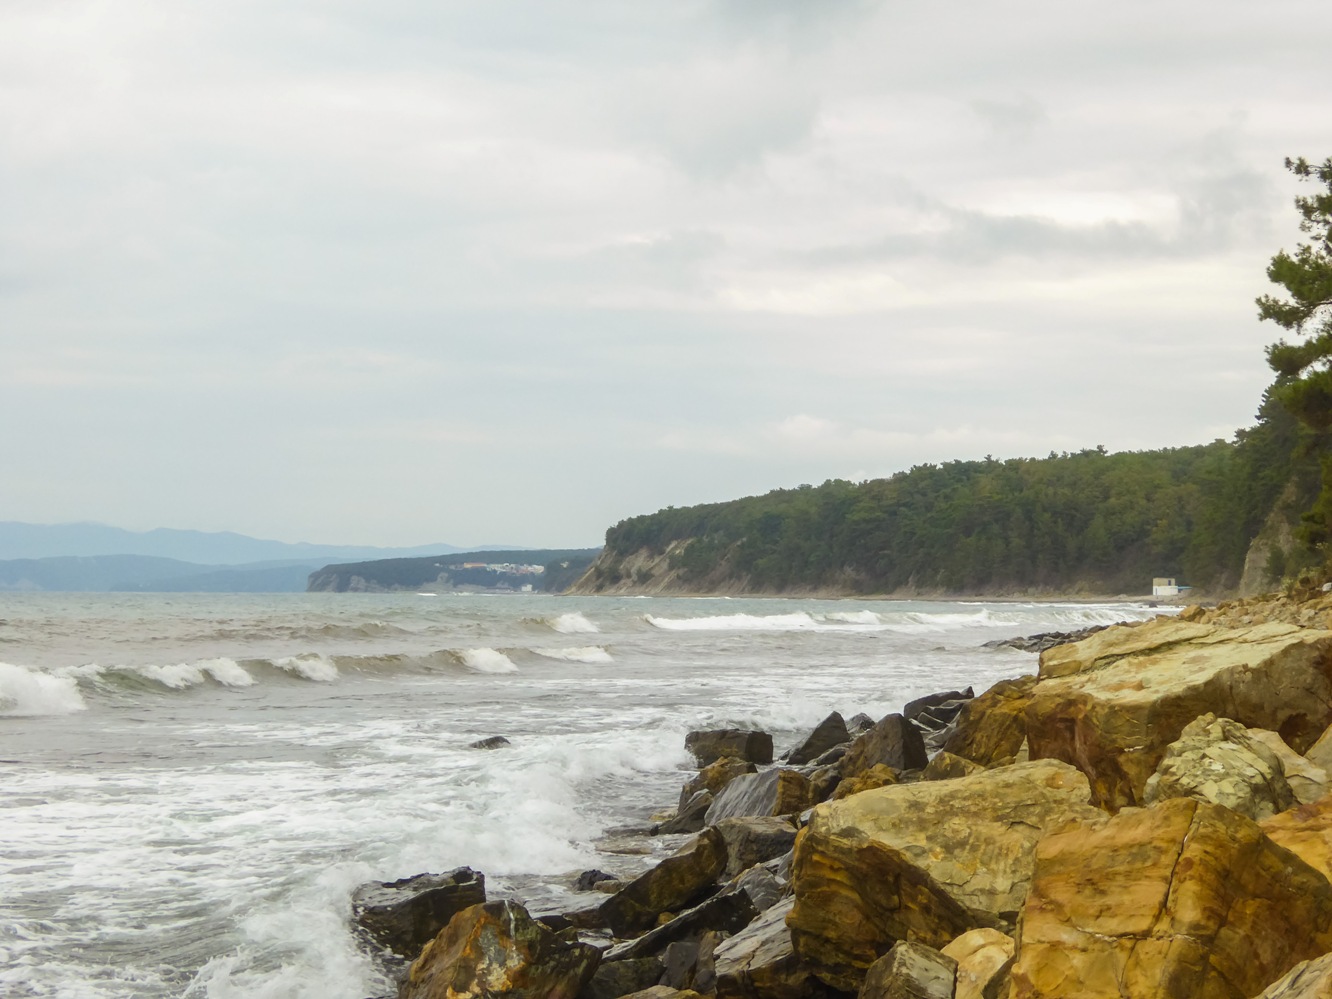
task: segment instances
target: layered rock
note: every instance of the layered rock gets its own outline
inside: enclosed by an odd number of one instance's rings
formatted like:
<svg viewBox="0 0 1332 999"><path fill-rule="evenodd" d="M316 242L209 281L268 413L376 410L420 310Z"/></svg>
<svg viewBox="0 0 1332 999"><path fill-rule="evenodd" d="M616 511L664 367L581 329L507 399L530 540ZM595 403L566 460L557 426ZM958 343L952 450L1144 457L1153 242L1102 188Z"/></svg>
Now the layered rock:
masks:
<svg viewBox="0 0 1332 999"><path fill-rule="evenodd" d="M1112 809L1143 802L1143 788L1169 746L1197 716L1211 712L1249 726L1274 730L1297 752L1311 745L1332 719L1332 632L1303 630L1277 623L1236 630L1160 617L1136 628L1113 627L1074 644L1055 647L1042 654L1039 682L1033 687L1024 712L1031 757L1060 759L1078 766L1090 778L1095 802Z"/></svg>
<svg viewBox="0 0 1332 999"><path fill-rule="evenodd" d="M708 825L715 825L725 819L744 816L778 816L799 813L814 804L814 793L809 779L797 771L779 768L735 778L721 790L706 812L705 820Z"/></svg>
<svg viewBox="0 0 1332 999"><path fill-rule="evenodd" d="M1325 768L1316 764L1312 760L1298 754L1285 743L1278 733L1262 729L1250 728L1248 732L1249 736L1267 746L1277 757L1280 762L1282 773L1297 801L1302 804L1310 804L1326 796L1330 788L1329 776Z"/></svg>
<svg viewBox="0 0 1332 999"><path fill-rule="evenodd" d="M402 957L414 959L425 944L437 935L457 913L469 907L486 901L485 880L483 875L467 867L460 867L446 874L424 874L392 882L372 882L359 886L352 895L353 920L379 945Z"/></svg>
<svg viewBox="0 0 1332 999"><path fill-rule="evenodd" d="M399 999L490 999L499 995L515 999L573 999L592 975L599 958L597 949L587 944L566 942L529 915L522 906L510 900L475 905L457 914L443 931L427 944L412 965Z"/></svg>
<svg viewBox="0 0 1332 999"><path fill-rule="evenodd" d="M939 951L916 942L903 941L894 945L887 955L875 962L869 969L857 999L953 999L957 962Z"/></svg>
<svg viewBox="0 0 1332 999"><path fill-rule="evenodd" d="M834 711L817 726L786 758L786 762L793 766L803 765L809 763L834 747L850 741L852 737L841 714Z"/></svg>
<svg viewBox="0 0 1332 999"><path fill-rule="evenodd" d="M797 830L790 820L784 817L772 816L768 817L735 817L722 820L716 825L725 843L727 858L724 874L732 877L751 867L789 852L793 847Z"/></svg>
<svg viewBox="0 0 1332 999"><path fill-rule="evenodd" d="M679 804L679 810L683 810L688 800L700 791L707 791L714 797L732 780L740 776L757 772L757 768L754 763L734 757L723 757L699 769L694 778L687 782L682 789Z"/></svg>
<svg viewBox="0 0 1332 999"><path fill-rule="evenodd" d="M1016 679L1001 681L979 696L967 702L959 712L952 732L943 745L944 751L987 767L1016 756L1026 737L1026 707L1038 678L1034 676L1024 676Z"/></svg>
<svg viewBox="0 0 1332 999"><path fill-rule="evenodd" d="M685 746L694 756L699 766L704 767L720 759L730 757L756 764L770 764L773 760L773 747L771 735L760 731L731 729L690 731L686 736Z"/></svg>
<svg viewBox="0 0 1332 999"><path fill-rule="evenodd" d="M854 739L839 765L842 776L846 778L855 777L878 764L884 764L898 771L922 769L929 761L921 732L902 715L894 713L883 718L871 728Z"/></svg>
<svg viewBox="0 0 1332 999"><path fill-rule="evenodd" d="M641 875L605 901L597 911L616 936L623 937L652 928L661 913L679 910L698 900L710 890L725 866L726 858L725 844L720 832L709 827L675 853Z"/></svg>
<svg viewBox="0 0 1332 999"><path fill-rule="evenodd" d="M978 926L1010 923L1024 902L1034 860L1035 844L1046 830L1072 819L1090 819L1102 813L1086 804L1089 793L1088 781L1074 768L1056 761L1035 761L946 781L884 787L816 807L796 845L792 878L796 901L790 924L796 949L828 984L847 991L858 988L865 969L899 940L917 940L939 949L960 934Z"/></svg>
<svg viewBox="0 0 1332 999"><path fill-rule="evenodd" d="M1265 990L1255 999L1328 999L1332 994L1332 953L1316 959L1302 962L1293 968L1284 976Z"/></svg>
<svg viewBox="0 0 1332 999"><path fill-rule="evenodd" d="M786 922L794 900L786 899L771 908L741 932L719 944L714 955L717 999L799 999L820 994L823 990L819 982L795 954Z"/></svg>
<svg viewBox="0 0 1332 999"><path fill-rule="evenodd" d="M963 934L942 949L942 953L957 962L954 999L1000 999L1007 996L1011 970L1015 955L1016 943L1012 937L990 928L980 928Z"/></svg>
<svg viewBox="0 0 1332 999"><path fill-rule="evenodd" d="M1332 951L1332 887L1324 876L1267 837L1257 824L1218 805L1175 798L1151 808L1069 825L1046 836L1037 847L1035 872L1021 922L1011 993L1013 999L1078 996L1093 999L1100 997L1247 997L1256 995L1300 961Z"/></svg>
<svg viewBox="0 0 1332 999"><path fill-rule="evenodd" d="M1319 801L1295 807L1263 821L1259 824L1266 835L1279 845L1287 849L1332 880L1332 797L1325 797Z"/></svg>

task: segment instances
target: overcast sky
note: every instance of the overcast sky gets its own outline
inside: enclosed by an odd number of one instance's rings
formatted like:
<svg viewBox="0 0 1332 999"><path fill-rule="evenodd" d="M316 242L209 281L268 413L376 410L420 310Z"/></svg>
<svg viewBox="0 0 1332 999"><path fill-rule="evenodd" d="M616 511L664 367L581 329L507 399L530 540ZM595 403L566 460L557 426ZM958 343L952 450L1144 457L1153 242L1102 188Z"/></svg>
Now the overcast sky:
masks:
<svg viewBox="0 0 1332 999"><path fill-rule="evenodd" d="M1268 257L1299 240L1284 156L1332 156L1332 4L1222 0L1114 4L756 0L441 2L437 0L5 0L0 22L0 520L98 521L137 530L167 526L330 543L592 545L621 517L831 478L877 478L922 462L1205 443L1250 423L1268 376L1262 348L1280 332L1254 318Z"/></svg>

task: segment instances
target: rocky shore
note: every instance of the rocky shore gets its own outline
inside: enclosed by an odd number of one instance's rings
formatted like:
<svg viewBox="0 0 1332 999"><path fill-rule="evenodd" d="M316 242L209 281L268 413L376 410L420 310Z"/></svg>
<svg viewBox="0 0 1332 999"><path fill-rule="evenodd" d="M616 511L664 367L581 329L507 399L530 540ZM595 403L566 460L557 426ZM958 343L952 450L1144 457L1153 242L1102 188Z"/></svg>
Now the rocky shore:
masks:
<svg viewBox="0 0 1332 999"><path fill-rule="evenodd" d="M353 898L353 919L401 979L398 999L620 999L834 999L1036 999L1040 997L1197 997L1205 999L1290 999L1332 995L1332 882L1332 596L1320 593L1235 604L1070 636L1035 636L1040 670L983 691L942 691L881 719L833 714L775 761L774 741L762 731L691 732L686 743L699 769L683 786L675 812L642 835L682 837L678 850L632 880L588 870L572 886L590 901L570 912L533 914L513 900L486 900L484 875L468 869L361 887Z"/></svg>

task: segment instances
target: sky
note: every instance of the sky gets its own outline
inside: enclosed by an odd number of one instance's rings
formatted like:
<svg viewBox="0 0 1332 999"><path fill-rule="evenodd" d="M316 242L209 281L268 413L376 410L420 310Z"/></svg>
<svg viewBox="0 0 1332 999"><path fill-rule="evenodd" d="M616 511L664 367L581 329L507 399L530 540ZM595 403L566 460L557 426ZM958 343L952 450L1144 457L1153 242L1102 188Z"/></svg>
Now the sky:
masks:
<svg viewBox="0 0 1332 999"><path fill-rule="evenodd" d="M1262 350L1282 332L1255 319L1269 257L1300 240L1285 156L1332 156L1328 3L1221 0L1144 3L690 0L643 4L606 0L226 0L6 0L0 21L0 520L216 530L315 543L591 546L625 516L827 480L879 478L924 462L1203 444L1250 424L1269 375Z"/></svg>

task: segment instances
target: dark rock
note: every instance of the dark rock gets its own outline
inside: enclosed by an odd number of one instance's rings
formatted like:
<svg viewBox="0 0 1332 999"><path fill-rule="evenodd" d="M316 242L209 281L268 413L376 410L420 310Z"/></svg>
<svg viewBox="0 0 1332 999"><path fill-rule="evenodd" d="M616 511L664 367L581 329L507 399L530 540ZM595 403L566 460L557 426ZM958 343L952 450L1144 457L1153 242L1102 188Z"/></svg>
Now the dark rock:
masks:
<svg viewBox="0 0 1332 999"><path fill-rule="evenodd" d="M732 880L729 886L744 890L749 896L756 908L761 912L770 908L788 894L789 881L780 878L764 865L760 864L749 868Z"/></svg>
<svg viewBox="0 0 1332 999"><path fill-rule="evenodd" d="M493 736L470 743L469 748L492 750L502 748L511 745L510 741L506 738L502 736Z"/></svg>
<svg viewBox="0 0 1332 999"><path fill-rule="evenodd" d="M1051 632L991 641L983 643L982 648L1013 648L1025 652L1040 653L1056 646L1076 642L1105 629L1108 625L1098 625L1070 632Z"/></svg>
<svg viewBox="0 0 1332 999"><path fill-rule="evenodd" d="M659 985L622 997L622 999L705 999L700 993L690 990L677 990L665 985Z"/></svg>
<svg viewBox="0 0 1332 999"><path fill-rule="evenodd" d="M953 999L957 962L939 951L918 942L900 941L893 946L889 953L870 966L857 999Z"/></svg>
<svg viewBox="0 0 1332 999"><path fill-rule="evenodd" d="M815 768L808 774L811 790L811 803L816 804L826 800L831 797L841 780L841 769L835 764Z"/></svg>
<svg viewBox="0 0 1332 999"><path fill-rule="evenodd" d="M601 905L600 911L606 925L619 937L625 937L652 927L662 912L675 911L698 900L709 892L726 864L725 844L720 832L714 829L706 829L677 852L635 879Z"/></svg>
<svg viewBox="0 0 1332 999"><path fill-rule="evenodd" d="M739 776L757 772L757 767L753 763L733 757L724 757L704 767L682 788L677 811L683 811L690 798L700 791L705 790L715 796L732 780Z"/></svg>
<svg viewBox="0 0 1332 999"><path fill-rule="evenodd" d="M969 686L965 691L946 691L923 696L907 703L904 707L902 712L903 716L909 720L914 721L928 708L953 702L961 702L974 698L974 690Z"/></svg>
<svg viewBox="0 0 1332 999"><path fill-rule="evenodd" d="M584 892L592 890L600 882L616 880L615 876L596 869L590 869L579 874L573 885L573 891Z"/></svg>
<svg viewBox="0 0 1332 999"><path fill-rule="evenodd" d="M924 768L929 761L920 731L900 714L895 713L887 715L866 732L856 737L840 764L842 777L855 777L878 764L884 764L898 771Z"/></svg>
<svg viewBox="0 0 1332 999"><path fill-rule="evenodd" d="M700 949L700 939L690 939L673 942L666 947L662 957L664 968L661 984L674 989L691 989L694 983L696 967Z"/></svg>
<svg viewBox="0 0 1332 999"><path fill-rule="evenodd" d="M802 765L810 762L824 753L839 745L851 741L851 736L840 713L834 711L817 726L804 741L793 750L786 759L791 765Z"/></svg>
<svg viewBox="0 0 1332 999"><path fill-rule="evenodd" d="M747 893L740 889L730 889L714 896L675 917L638 938L614 946L604 954L603 959L610 962L648 956L664 952L669 945L682 940L695 939L708 930L733 933L743 928L757 917L759 911Z"/></svg>
<svg viewBox="0 0 1332 999"><path fill-rule="evenodd" d="M677 815L653 827L652 831L654 835L660 835L697 832L704 828L706 815L715 797L707 790L699 790L680 808Z"/></svg>
<svg viewBox="0 0 1332 999"><path fill-rule="evenodd" d="M693 731L688 733L685 740L685 746L694 756L699 766L704 767L722 758L733 757L756 764L770 764L773 760L772 736L764 732L751 730L723 729Z"/></svg>
<svg viewBox="0 0 1332 999"><path fill-rule="evenodd" d="M764 772L738 777L725 787L709 808L705 820L708 825L715 825L723 819L740 816L773 816L799 813L815 803L811 784L805 776L795 770L773 769Z"/></svg>
<svg viewBox="0 0 1332 999"><path fill-rule="evenodd" d="M614 999L652 987L662 979L663 966L659 957L651 956L645 958L608 962L603 960L578 995L578 999Z"/></svg>
<svg viewBox="0 0 1332 999"><path fill-rule="evenodd" d="M844 758L851 743L848 742L831 748L810 762L809 766L812 768L820 768L838 763L842 759Z"/></svg>
<svg viewBox="0 0 1332 999"><path fill-rule="evenodd" d="M825 994L826 990L795 954L785 921L794 903L794 899L787 899L768 910L748 927L717 946L714 956L717 999L801 999Z"/></svg>
<svg viewBox="0 0 1332 999"><path fill-rule="evenodd" d="M793 847L797 829L787 818L774 816L738 816L723 819L716 824L726 844L727 860L725 875L734 876L755 865L790 852Z"/></svg>
<svg viewBox="0 0 1332 999"><path fill-rule="evenodd" d="M353 919L376 943L394 953L411 960L417 956L423 946L444 928L455 914L473 905L486 901L484 876L467 867L461 867L447 874L424 874L392 882L372 882L360 885L351 895Z"/></svg>
<svg viewBox="0 0 1332 999"><path fill-rule="evenodd" d="M857 736L873 728L876 720L864 713L858 713L848 720L847 724L848 730L853 737Z"/></svg>
<svg viewBox="0 0 1332 999"><path fill-rule="evenodd" d="M712 995L716 992L715 957L716 948L730 935L719 931L707 931L699 938L699 950L694 969L694 989L701 993Z"/></svg>

